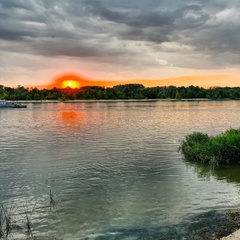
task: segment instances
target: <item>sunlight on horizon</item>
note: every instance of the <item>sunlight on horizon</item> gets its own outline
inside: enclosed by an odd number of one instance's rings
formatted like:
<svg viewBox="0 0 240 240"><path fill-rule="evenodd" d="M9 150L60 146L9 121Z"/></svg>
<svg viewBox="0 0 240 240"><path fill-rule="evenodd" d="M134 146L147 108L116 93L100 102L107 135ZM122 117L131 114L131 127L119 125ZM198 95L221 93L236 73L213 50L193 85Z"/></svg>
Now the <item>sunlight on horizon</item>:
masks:
<svg viewBox="0 0 240 240"><path fill-rule="evenodd" d="M62 82L62 88L67 88L67 87L75 89L76 88L80 88L80 86L81 86L79 82L74 80L66 80Z"/></svg>

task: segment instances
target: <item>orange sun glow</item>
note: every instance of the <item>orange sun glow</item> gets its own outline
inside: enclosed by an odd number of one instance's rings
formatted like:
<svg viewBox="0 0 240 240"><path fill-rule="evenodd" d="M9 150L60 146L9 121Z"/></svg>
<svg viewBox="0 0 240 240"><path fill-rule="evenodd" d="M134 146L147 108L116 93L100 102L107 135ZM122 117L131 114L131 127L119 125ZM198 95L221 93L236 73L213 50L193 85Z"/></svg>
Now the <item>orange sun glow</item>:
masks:
<svg viewBox="0 0 240 240"><path fill-rule="evenodd" d="M78 81L72 80L66 80L62 82L62 88L71 88L75 89L76 88L80 88L80 83Z"/></svg>

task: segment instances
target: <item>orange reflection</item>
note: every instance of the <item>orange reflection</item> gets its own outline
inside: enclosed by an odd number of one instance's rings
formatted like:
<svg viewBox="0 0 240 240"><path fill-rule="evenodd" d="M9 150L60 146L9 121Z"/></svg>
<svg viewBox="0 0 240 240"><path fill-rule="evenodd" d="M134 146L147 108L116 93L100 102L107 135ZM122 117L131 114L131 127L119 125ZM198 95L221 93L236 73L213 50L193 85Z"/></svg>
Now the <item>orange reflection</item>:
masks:
<svg viewBox="0 0 240 240"><path fill-rule="evenodd" d="M70 128L74 128L77 127L83 123L85 118L85 113L83 112L77 112L72 111L68 112L61 112L60 115L61 119L64 124L64 127Z"/></svg>

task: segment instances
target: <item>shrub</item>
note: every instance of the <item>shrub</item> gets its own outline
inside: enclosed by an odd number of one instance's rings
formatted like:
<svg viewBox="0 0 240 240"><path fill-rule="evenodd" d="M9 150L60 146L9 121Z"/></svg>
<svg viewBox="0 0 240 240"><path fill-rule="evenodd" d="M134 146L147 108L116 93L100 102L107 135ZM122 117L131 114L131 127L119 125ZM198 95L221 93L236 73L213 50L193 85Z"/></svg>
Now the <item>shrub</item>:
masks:
<svg viewBox="0 0 240 240"><path fill-rule="evenodd" d="M207 163L216 166L220 164L235 164L240 162L240 129L231 129L215 137L212 136L210 137L206 134L199 132L195 132L191 134L186 136L182 142L179 148L184 155L185 160L192 162L198 162Z"/></svg>

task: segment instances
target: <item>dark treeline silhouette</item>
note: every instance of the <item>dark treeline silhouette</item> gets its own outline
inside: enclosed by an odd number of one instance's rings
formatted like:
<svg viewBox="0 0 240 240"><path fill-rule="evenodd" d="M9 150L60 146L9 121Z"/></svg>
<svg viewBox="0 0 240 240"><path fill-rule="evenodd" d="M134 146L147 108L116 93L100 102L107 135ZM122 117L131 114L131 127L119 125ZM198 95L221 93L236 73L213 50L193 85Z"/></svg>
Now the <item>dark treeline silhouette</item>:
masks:
<svg viewBox="0 0 240 240"><path fill-rule="evenodd" d="M0 84L0 99L11 100L62 100L60 101L69 100L88 100L92 99L101 100L132 99L178 99L176 100L185 99L211 99L215 100L230 99L240 99L240 87L232 87L234 88L226 87L223 88L217 87L207 89L198 87L199 86L179 87L172 86L164 87L145 87L140 84L127 84L125 85L118 85L110 88L106 88L98 86L87 86L76 89L67 88L65 89L56 89L58 88L48 89L26 88L22 86L16 88L6 87Z"/></svg>

